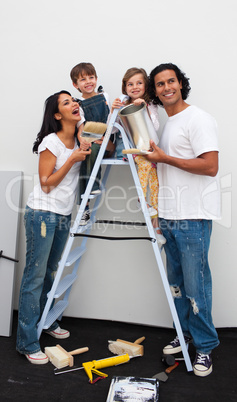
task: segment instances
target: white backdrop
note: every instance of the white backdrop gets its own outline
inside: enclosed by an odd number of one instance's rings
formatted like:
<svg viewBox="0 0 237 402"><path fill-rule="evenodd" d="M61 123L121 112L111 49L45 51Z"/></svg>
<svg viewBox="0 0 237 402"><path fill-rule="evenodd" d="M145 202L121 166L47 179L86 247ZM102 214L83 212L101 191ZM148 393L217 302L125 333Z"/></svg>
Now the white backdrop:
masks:
<svg viewBox="0 0 237 402"><path fill-rule="evenodd" d="M109 0L96 1L63 0L10 0L0 4L1 81L0 112L1 118L0 169L24 171L23 206L37 179L37 156L32 154L31 148L41 124L44 100L58 90L67 89L76 97L77 93L70 80L70 69L82 60L92 62L97 69L98 81L109 94L111 100L120 95L122 77L127 69L134 66L145 68L148 73L158 64L168 62L176 63L189 76L192 89L189 101L211 113L216 118L219 127L220 165L223 211L222 221L214 224L210 256L213 278L213 316L216 327L237 326L236 267L237 210L236 169L236 105L237 81L235 77L237 68L236 43L236 1L193 0L148 0L144 2L121 0L117 2ZM150 244L138 242L117 242L90 241L87 254L83 258L78 278L71 293L69 306L64 314L71 316L126 321L161 326L172 326L172 320ZM20 283L25 261L25 238L22 213L19 243L19 262L17 272L14 305L17 310ZM127 167L113 168L109 181L111 187L116 184L126 189L134 185ZM112 218L113 214L104 204L98 212L98 218ZM127 234L120 228L110 228L105 234ZM118 212L117 218L131 219L131 215ZM113 200L115 207L124 206L121 200ZM166 119L165 113L161 110L161 127ZM138 220L142 216L137 213L134 217Z"/></svg>

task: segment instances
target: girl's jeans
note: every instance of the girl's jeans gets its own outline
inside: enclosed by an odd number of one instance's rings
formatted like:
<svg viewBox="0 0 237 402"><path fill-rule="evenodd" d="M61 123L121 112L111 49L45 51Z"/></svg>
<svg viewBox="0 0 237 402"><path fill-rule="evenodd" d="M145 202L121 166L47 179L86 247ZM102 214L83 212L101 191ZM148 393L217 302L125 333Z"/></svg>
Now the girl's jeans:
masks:
<svg viewBox="0 0 237 402"><path fill-rule="evenodd" d="M17 350L23 354L31 354L40 351L40 347L37 335L37 324L40 319L47 300L47 294L51 289L54 278L54 274L57 269L68 235L70 227L71 215L67 216L61 215L46 211L34 210L27 206L25 212L24 219L26 234L26 263L21 284L18 315L17 344ZM59 325L55 322L49 330L54 329Z"/></svg>
<svg viewBox="0 0 237 402"><path fill-rule="evenodd" d="M212 221L208 220L168 220L160 218L160 228L167 241L164 247L166 252L168 280L171 288L177 312L184 335L191 336L197 352L208 354L219 344L218 336L213 324L211 312L212 308L212 281L211 274L208 262L208 253L212 228Z"/></svg>

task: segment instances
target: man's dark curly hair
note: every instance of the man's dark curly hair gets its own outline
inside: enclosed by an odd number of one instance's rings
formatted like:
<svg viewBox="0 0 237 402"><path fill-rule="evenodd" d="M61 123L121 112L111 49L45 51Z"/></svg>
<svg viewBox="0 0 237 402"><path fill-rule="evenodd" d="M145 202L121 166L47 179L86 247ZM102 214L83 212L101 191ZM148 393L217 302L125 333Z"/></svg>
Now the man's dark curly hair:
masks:
<svg viewBox="0 0 237 402"><path fill-rule="evenodd" d="M187 99L188 96L191 89L191 87L189 83L189 78L187 78L183 72L175 65L171 63L163 63L165 64L161 64L153 69L150 74L149 79L149 85L148 89L150 98L155 105L158 105L163 106L162 102L160 100L156 95L155 85L154 80L155 76L159 73L166 70L173 70L175 73L179 82L183 81L182 82L182 86L181 91L183 100Z"/></svg>

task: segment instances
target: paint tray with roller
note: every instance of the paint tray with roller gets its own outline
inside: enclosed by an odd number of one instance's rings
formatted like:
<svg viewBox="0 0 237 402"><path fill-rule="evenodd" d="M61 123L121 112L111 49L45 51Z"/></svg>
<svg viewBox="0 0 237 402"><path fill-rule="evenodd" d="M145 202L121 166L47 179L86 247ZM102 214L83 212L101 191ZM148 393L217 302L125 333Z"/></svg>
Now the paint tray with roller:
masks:
<svg viewBox="0 0 237 402"><path fill-rule="evenodd" d="M82 137L89 143L102 139L103 136L107 129L107 124L99 122L87 121L89 122L86 122L82 133L81 136Z"/></svg>
<svg viewBox="0 0 237 402"><path fill-rule="evenodd" d="M129 141L131 148L122 151L123 154L140 154L145 155L149 153L151 138L157 144L157 135L153 124L150 117L146 104L142 103L143 104L137 105L131 104L121 109L118 114Z"/></svg>
<svg viewBox="0 0 237 402"><path fill-rule="evenodd" d="M108 349L114 354L118 354L118 355L122 354L127 353L132 357L139 356L143 356L144 354L144 348L141 344L145 338L144 336L134 341L136 342L131 342L119 339L115 341L108 340L109 344Z"/></svg>
<svg viewBox="0 0 237 402"><path fill-rule="evenodd" d="M74 360L73 356L79 354L87 352L90 349L87 347L85 347L73 350L74 351L67 352L62 346L58 344L58 345L51 347L45 347L45 353L48 357L50 361L55 367L59 369L68 366L72 367L74 364Z"/></svg>

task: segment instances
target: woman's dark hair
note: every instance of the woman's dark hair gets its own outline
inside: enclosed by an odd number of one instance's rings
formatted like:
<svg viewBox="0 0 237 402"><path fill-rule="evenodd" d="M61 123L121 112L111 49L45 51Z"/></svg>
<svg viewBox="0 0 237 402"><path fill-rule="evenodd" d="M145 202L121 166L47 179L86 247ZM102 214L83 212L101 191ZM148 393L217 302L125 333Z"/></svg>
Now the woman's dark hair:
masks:
<svg viewBox="0 0 237 402"><path fill-rule="evenodd" d="M58 108L58 99L61 94L67 94L71 96L71 95L68 91L64 90L61 91L56 93L48 97L45 102L45 107L42 125L40 130L33 145L33 153L38 153L38 148L40 144L44 138L45 137L51 133L56 133L62 129L62 126L60 120L56 120L54 116L59 111Z"/></svg>
<svg viewBox="0 0 237 402"><path fill-rule="evenodd" d="M155 85L154 80L155 76L159 73L166 70L173 70L175 73L179 82L182 82L182 86L181 90L182 98L183 100L187 99L188 96L191 89L191 87L189 83L189 78L187 78L183 72L175 65L171 63L164 63L166 64L161 64L153 69L150 74L149 79L149 95L152 100L153 103L157 105L163 106L162 102L160 100L156 95Z"/></svg>

